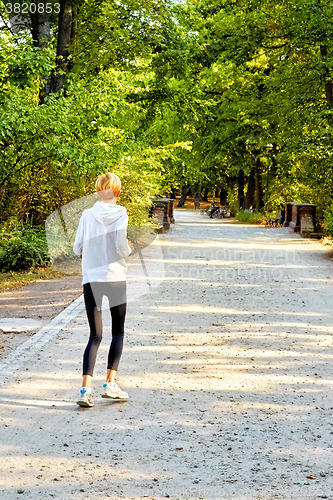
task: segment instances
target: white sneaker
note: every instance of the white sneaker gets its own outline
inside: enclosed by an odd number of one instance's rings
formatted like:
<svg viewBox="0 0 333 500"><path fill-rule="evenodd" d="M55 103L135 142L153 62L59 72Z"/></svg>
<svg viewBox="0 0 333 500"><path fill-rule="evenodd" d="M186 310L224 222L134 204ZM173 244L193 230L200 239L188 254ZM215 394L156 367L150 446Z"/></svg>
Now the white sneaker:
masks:
<svg viewBox="0 0 333 500"><path fill-rule="evenodd" d="M86 388L85 390L84 388L80 390L80 396L76 403L77 404L82 407L93 407L94 405L91 393L89 394L87 394Z"/></svg>
<svg viewBox="0 0 333 500"><path fill-rule="evenodd" d="M104 390L105 388L104 394L102 394L103 399L104 398L121 399L128 399L128 393L125 392L120 389L115 382L111 383L104 383L103 386Z"/></svg>

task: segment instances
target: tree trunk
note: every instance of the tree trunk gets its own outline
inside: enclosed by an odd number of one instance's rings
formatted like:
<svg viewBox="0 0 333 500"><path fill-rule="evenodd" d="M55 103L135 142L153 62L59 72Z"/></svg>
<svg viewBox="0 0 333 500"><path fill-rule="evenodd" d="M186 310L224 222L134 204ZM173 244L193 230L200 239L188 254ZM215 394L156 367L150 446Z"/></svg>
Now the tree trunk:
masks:
<svg viewBox="0 0 333 500"><path fill-rule="evenodd" d="M194 188L194 193L193 195L194 199L194 203L195 209L199 209L200 208L201 194L201 186L199 185L195 185Z"/></svg>
<svg viewBox="0 0 333 500"><path fill-rule="evenodd" d="M69 58L70 52L70 47L73 31L73 0L60 0L60 10L58 22L57 58L57 69L51 73L48 84L48 94L59 92L63 86L66 74L70 69L70 62Z"/></svg>
<svg viewBox="0 0 333 500"><path fill-rule="evenodd" d="M60 10L58 20L58 29L56 59L57 67L51 73L46 80L44 88L40 91L40 104L44 103L46 98L52 93L56 93L60 91L64 84L66 74L70 71L72 63L71 59L69 58L72 39L77 35L78 28L77 23L78 3L73 0L59 0ZM47 0L38 0L38 6L43 4L43 8L37 8L35 13L30 13L31 27L31 32L34 46L40 48L47 47L51 40L50 25L50 16L46 11L46 5L49 5ZM73 21L73 13L77 15L74 23Z"/></svg>
<svg viewBox="0 0 333 500"><path fill-rule="evenodd" d="M204 201L208 201L208 195L209 191L208 188L205 188L202 196L202 200Z"/></svg>
<svg viewBox="0 0 333 500"><path fill-rule="evenodd" d="M222 188L221 187L220 196L220 204L222 205L226 205L227 203L227 199L228 193L226 189Z"/></svg>
<svg viewBox="0 0 333 500"><path fill-rule="evenodd" d="M326 80L325 85L325 94L327 103L331 106L333 105L333 84L331 80L330 79L330 69L327 63L328 50L327 46L320 46L320 51L324 64Z"/></svg>
<svg viewBox="0 0 333 500"><path fill-rule="evenodd" d="M278 152L278 148L276 143L273 143L273 147L271 159L272 161L272 165L270 171L272 177L275 178L277 174L278 165L276 155L277 157Z"/></svg>
<svg viewBox="0 0 333 500"><path fill-rule="evenodd" d="M40 48L47 47L49 43L51 38L50 29L50 24L49 13L46 12L46 4L49 0L38 0L38 4L34 4L37 6L42 4L44 6L41 8L37 8L35 13L30 12L31 30L32 37L34 46Z"/></svg>
<svg viewBox="0 0 333 500"><path fill-rule="evenodd" d="M78 56L79 48L78 44L79 38L79 32L81 25L79 18L79 6L81 2L81 0L73 0L72 22L71 41L71 52L74 58Z"/></svg>
<svg viewBox="0 0 333 500"><path fill-rule="evenodd" d="M35 13L30 12L31 29L31 33L34 47L40 48L44 48L48 46L50 42L51 38L50 27L50 17L46 10L46 4L48 0L40 0L36 6L40 5L44 6L41 8L37 8ZM48 92L48 81L49 77L46 77L44 88L40 91L39 102L42 105Z"/></svg>
<svg viewBox="0 0 333 500"><path fill-rule="evenodd" d="M260 211L264 206L262 187L261 176L262 178L262 167L260 157L258 157L256 161L255 172L255 182L254 203L254 207L256 211Z"/></svg>
<svg viewBox="0 0 333 500"><path fill-rule="evenodd" d="M255 168L253 167L250 172L250 174L248 184L245 201L245 208L248 209L253 208L254 204L255 183Z"/></svg>
<svg viewBox="0 0 333 500"><path fill-rule="evenodd" d="M238 173L238 200L237 209L238 211L244 208L244 171L242 170L241 169Z"/></svg>
<svg viewBox="0 0 333 500"><path fill-rule="evenodd" d="M177 205L178 208L183 208L187 197L190 191L189 184L188 186L187 184L183 186L182 191L181 197Z"/></svg>

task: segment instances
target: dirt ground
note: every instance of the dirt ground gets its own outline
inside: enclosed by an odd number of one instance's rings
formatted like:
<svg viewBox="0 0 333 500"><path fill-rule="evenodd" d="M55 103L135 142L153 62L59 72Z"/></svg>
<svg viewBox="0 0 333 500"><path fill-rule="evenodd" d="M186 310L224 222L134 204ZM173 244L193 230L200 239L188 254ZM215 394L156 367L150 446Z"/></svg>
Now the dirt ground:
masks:
<svg viewBox="0 0 333 500"><path fill-rule="evenodd" d="M41 327L47 324L82 293L81 276L73 276L69 275L60 279L52 280L45 280L29 284L17 290L12 290L0 293L0 318L27 318L39 321L41 323ZM0 328L0 356L5 356L29 337L35 333L38 329L29 332L11 333L3 332Z"/></svg>
<svg viewBox="0 0 333 500"><path fill-rule="evenodd" d="M129 266L129 298L125 347L119 372L119 385L130 394L129 402L117 403L100 398L110 335L110 323L107 309L103 309L104 339L99 352L94 379L94 408L80 409L75 404L80 384L82 354L87 340L86 319L84 309L45 345L31 353L28 349L19 369L0 388L0 448L2 468L0 494L3 499L163 499L280 500L333 499L333 420L332 373L333 293L332 286L333 264L328 250L317 242L303 239L284 228L265 228L209 219L195 212L176 211L176 223L172 231L159 237L160 254L144 254L149 274L153 262L160 272L150 273L148 285L135 278L141 260L134 259ZM58 304L57 293L52 300Z"/></svg>

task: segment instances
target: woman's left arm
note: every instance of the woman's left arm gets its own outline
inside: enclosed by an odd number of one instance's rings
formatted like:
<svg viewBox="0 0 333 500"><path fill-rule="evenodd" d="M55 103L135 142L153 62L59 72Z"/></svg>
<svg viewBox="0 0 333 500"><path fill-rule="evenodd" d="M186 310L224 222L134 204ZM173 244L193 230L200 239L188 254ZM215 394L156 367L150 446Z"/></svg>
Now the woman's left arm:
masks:
<svg viewBox="0 0 333 500"><path fill-rule="evenodd" d="M76 255L81 256L82 254L83 243L84 231L83 215L82 213L77 231L74 244L73 246L73 250Z"/></svg>
<svg viewBox="0 0 333 500"><path fill-rule="evenodd" d="M124 258L130 255L132 251L129 245L127 238L127 235L128 217L126 213L126 217L124 217L116 232L116 248L117 252L120 256Z"/></svg>

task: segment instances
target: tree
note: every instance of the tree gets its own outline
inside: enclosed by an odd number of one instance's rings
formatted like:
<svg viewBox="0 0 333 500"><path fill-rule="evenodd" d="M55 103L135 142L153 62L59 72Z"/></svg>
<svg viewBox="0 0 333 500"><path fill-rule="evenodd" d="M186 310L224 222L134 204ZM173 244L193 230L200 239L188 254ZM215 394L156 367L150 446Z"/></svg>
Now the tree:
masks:
<svg viewBox="0 0 333 500"><path fill-rule="evenodd" d="M180 142L156 146L148 137L143 126L148 113L143 99L134 99L133 95L146 95L152 72L152 54L163 35L160 30L167 21L168 13L166 7L156 5L152 0L130 1L120 4L110 2L60 1L60 12L47 15L37 13L26 17L14 33L9 27L0 32L2 68L0 76L2 86L0 94L1 106L0 136L2 156L2 168L0 175L2 220L14 213L21 220L39 224L54 209L76 197L89 193L94 189L94 180L100 172L112 169L120 174L131 196L123 197L134 223L144 222L152 199L161 188L161 171L165 162L170 161L176 149L188 148L187 144ZM3 12L5 21L10 20Z"/></svg>
<svg viewBox="0 0 333 500"><path fill-rule="evenodd" d="M279 3L259 0L230 2L222 0L209 4L200 0L178 8L178 46L183 46L181 71L175 43L166 46L159 55L159 61L168 60L168 66L162 65L158 76L160 85L172 91L174 103L182 102L177 111L179 126L188 131L187 139L192 142L192 154L187 165L188 178L200 166L201 174L209 179L228 177L239 183L238 206L243 198L243 178L248 187L247 203L261 210L264 198L272 209L287 198L325 204L332 194L332 168L330 160L332 101L332 60L329 40L332 36L332 4L326 0L301 0ZM274 154L269 153L267 144L274 144ZM216 166L221 173L216 176Z"/></svg>
<svg viewBox="0 0 333 500"><path fill-rule="evenodd" d="M198 186L202 189L228 191L227 200L237 208L252 206L260 211L265 203L271 210L287 199L313 202L320 205L320 210L331 202L333 183L333 169L331 161L332 127L332 4L326 0L302 0L279 2L257 0L230 2L218 0L213 3L193 0L186 5L144 0L106 1L62 0L60 13L27 15L18 28L12 29L4 9L0 39L1 121L0 130L2 169L0 173L1 207L13 213L40 220L56 206L93 189L93 178L105 168L126 172L128 185L136 192L135 201L127 198L128 205L140 202L144 212L153 196ZM137 184L130 184L131 173Z"/></svg>

